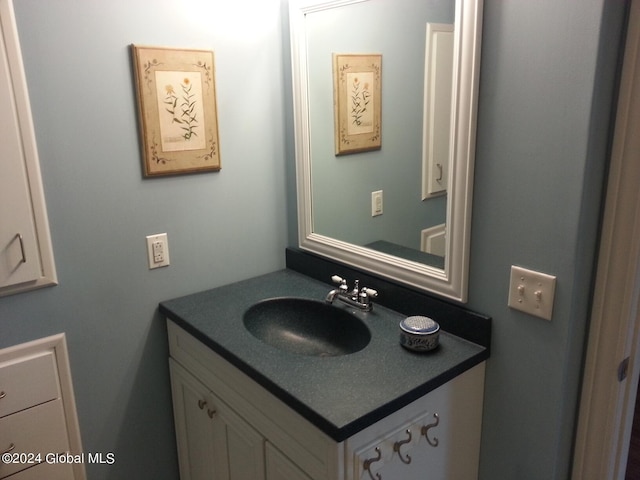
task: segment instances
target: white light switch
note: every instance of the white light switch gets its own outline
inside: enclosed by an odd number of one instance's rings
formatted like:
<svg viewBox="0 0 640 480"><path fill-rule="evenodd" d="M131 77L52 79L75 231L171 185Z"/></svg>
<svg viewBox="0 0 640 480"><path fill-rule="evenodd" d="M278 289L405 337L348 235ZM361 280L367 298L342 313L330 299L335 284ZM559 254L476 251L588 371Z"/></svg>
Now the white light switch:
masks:
<svg viewBox="0 0 640 480"><path fill-rule="evenodd" d="M550 275L530 270L516 266L512 266L511 271L508 306L524 312L547 320L551 320L552 316L556 280L555 276Z"/></svg>
<svg viewBox="0 0 640 480"><path fill-rule="evenodd" d="M170 265L169 257L168 242L167 234L165 233L146 236L147 242L149 269L153 269Z"/></svg>

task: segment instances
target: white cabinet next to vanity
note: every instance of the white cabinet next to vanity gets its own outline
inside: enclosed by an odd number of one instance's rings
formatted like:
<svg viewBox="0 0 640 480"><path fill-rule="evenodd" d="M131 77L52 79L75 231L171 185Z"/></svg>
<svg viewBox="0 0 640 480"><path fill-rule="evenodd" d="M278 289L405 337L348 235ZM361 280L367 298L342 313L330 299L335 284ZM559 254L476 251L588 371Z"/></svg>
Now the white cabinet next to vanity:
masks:
<svg viewBox="0 0 640 480"><path fill-rule="evenodd" d="M11 0L0 0L0 296L56 284L56 276L34 132L26 83L13 9Z"/></svg>
<svg viewBox="0 0 640 480"><path fill-rule="evenodd" d="M64 333L11 347L0 349L0 453L2 457L0 464L0 479L21 480L86 480L86 475L83 463L71 463L56 461L56 455L79 455L82 450Z"/></svg>
<svg viewBox="0 0 640 480"><path fill-rule="evenodd" d="M428 478L432 480L472 480L477 478L484 379L484 361L427 394L359 431L343 441L336 441L200 341L169 320L168 324L172 388L181 480L368 480L407 480Z"/></svg>

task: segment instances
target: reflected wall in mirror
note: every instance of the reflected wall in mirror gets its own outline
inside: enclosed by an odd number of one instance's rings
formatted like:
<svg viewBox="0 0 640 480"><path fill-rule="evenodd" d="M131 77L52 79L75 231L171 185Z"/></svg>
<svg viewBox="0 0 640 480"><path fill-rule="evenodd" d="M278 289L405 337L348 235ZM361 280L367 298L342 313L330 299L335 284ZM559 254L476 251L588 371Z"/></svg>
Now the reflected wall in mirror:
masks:
<svg viewBox="0 0 640 480"><path fill-rule="evenodd" d="M290 15L291 24L298 201L299 243L302 248L401 282L460 301L466 301L470 216L480 39L482 0L344 0L340 1L292 0ZM332 57L336 54L382 54L382 146L380 150L337 156L334 149L334 99ZM452 79L451 99L440 121L435 114L434 101L442 98L440 94L429 94L434 64L430 62L427 29L427 25L453 25L453 58L448 72ZM446 178L446 185L435 194L425 194L424 180L435 169L446 169L448 177L435 172L436 178ZM443 255L428 254L429 232L435 232L433 245L440 243ZM439 132L439 152L433 153L434 132ZM382 214L374 215L376 207L381 207ZM436 107L443 110L441 100Z"/></svg>

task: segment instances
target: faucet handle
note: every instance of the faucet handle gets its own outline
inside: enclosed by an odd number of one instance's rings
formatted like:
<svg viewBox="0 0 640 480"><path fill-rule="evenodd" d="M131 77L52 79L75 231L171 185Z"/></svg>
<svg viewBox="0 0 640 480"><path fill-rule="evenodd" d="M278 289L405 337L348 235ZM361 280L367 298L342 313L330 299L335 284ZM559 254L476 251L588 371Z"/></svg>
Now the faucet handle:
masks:
<svg viewBox="0 0 640 480"><path fill-rule="evenodd" d="M372 298L376 298L378 295L378 294L377 290L371 288L365 287L363 287L363 291L367 294L368 297Z"/></svg>
<svg viewBox="0 0 640 480"><path fill-rule="evenodd" d="M337 275L333 275L331 278L333 282L340 285L338 289L341 295L346 295L348 291L348 288L347 281L341 277Z"/></svg>
<svg viewBox="0 0 640 480"><path fill-rule="evenodd" d="M378 293L376 290L367 287L363 287L360 292L358 297L358 301L361 307L366 311L371 311L373 307L372 299L377 297Z"/></svg>

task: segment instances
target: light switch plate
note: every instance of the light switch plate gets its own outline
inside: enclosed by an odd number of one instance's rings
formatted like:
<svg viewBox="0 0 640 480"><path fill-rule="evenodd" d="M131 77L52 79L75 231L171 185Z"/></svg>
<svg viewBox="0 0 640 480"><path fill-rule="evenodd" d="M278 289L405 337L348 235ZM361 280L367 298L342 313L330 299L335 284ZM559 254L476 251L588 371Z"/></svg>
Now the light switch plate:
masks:
<svg viewBox="0 0 640 480"><path fill-rule="evenodd" d="M147 245L149 269L153 269L170 265L167 233L165 233L146 236Z"/></svg>
<svg viewBox="0 0 640 480"><path fill-rule="evenodd" d="M554 276L512 265L511 270L508 306L524 312L547 320L551 320L555 293L556 277Z"/></svg>

